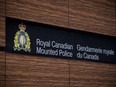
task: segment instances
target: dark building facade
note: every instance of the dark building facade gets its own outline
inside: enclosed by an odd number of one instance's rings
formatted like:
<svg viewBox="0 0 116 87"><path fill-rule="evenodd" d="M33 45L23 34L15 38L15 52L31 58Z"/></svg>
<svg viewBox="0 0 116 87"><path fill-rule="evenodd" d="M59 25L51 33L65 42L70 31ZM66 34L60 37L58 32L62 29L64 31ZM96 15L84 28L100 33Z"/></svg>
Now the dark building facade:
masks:
<svg viewBox="0 0 116 87"><path fill-rule="evenodd" d="M115 87L116 85L116 64L105 63L88 61L60 59L60 58L47 57L39 56L17 54L13 53L5 52L4 48L6 44L5 39L6 17L14 18L28 21L40 23L57 26L66 28L70 28L75 30L79 30L89 32L116 37L116 4L115 0L0 0L0 48L2 49L0 52L0 87Z"/></svg>

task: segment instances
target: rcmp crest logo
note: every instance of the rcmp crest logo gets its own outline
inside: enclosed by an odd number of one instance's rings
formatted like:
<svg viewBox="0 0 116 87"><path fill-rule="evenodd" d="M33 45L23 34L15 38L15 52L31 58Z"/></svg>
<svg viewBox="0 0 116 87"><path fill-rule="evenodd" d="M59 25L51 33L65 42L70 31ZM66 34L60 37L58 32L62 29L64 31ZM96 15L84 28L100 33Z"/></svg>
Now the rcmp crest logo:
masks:
<svg viewBox="0 0 116 87"><path fill-rule="evenodd" d="M27 32L25 32L26 28L26 25L20 24L18 26L20 30L16 32L14 39L14 51L18 50L16 51L24 50L26 52L30 52L31 51L30 44L31 46L30 38Z"/></svg>

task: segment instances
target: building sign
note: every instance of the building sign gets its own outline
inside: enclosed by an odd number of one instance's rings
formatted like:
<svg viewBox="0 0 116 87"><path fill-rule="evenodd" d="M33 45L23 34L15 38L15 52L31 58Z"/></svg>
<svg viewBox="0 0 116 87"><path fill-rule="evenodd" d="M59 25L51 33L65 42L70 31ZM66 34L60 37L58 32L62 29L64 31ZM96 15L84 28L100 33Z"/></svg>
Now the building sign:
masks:
<svg viewBox="0 0 116 87"><path fill-rule="evenodd" d="M70 59L74 59L79 60L77 59L88 60L97 61L101 62L116 63L116 37L106 36L93 33L86 32L70 29L48 25L21 20L9 18L6 18L6 51L8 52L19 53L37 55L46 56L62 58Z"/></svg>

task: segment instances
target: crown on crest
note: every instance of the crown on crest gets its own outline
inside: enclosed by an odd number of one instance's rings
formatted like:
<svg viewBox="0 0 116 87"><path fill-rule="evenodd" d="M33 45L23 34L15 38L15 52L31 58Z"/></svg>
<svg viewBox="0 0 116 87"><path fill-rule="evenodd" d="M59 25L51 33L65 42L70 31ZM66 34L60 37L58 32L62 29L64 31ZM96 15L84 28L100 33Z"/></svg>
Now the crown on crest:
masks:
<svg viewBox="0 0 116 87"><path fill-rule="evenodd" d="M18 25L18 26L20 30L25 30L26 29L26 25L24 25L22 24L24 23Z"/></svg>

